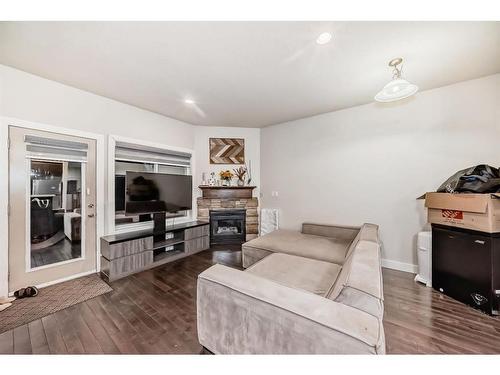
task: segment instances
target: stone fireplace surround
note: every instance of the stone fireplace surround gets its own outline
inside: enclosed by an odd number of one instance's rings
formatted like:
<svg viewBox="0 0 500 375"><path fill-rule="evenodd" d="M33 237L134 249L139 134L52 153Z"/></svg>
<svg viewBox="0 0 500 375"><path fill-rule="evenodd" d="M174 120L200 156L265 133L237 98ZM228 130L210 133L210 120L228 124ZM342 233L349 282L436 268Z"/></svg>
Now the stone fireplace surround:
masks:
<svg viewBox="0 0 500 375"><path fill-rule="evenodd" d="M212 194L206 192L206 190L212 190L206 186L202 188L203 193L202 197L197 198L198 220L209 222L210 218L210 210L221 210L242 209L246 209L246 241L256 238L258 234L258 198L252 197L240 198L237 192L232 196L233 189L229 188L223 193L224 197L214 198Z"/></svg>

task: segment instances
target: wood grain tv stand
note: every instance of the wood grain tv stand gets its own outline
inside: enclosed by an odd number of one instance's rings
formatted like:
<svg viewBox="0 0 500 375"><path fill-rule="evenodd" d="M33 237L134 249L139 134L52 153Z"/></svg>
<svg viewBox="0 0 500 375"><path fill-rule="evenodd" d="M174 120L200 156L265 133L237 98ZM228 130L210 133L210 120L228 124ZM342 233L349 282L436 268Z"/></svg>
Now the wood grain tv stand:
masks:
<svg viewBox="0 0 500 375"><path fill-rule="evenodd" d="M197 253L210 247L210 230L208 222L200 221L194 221L166 227L164 231L160 231L151 229L101 237L101 276L107 281L113 281L138 272L145 270Z"/></svg>

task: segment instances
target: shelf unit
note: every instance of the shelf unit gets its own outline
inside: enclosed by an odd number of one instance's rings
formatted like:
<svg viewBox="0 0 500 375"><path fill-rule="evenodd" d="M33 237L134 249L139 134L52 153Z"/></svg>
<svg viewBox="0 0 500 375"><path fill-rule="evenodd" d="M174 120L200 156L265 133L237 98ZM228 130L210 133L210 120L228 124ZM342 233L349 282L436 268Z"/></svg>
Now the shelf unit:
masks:
<svg viewBox="0 0 500 375"><path fill-rule="evenodd" d="M101 276L108 281L113 281L141 271L162 265L207 249L210 247L209 222L195 221L168 227L161 233L153 233L153 229L101 237Z"/></svg>

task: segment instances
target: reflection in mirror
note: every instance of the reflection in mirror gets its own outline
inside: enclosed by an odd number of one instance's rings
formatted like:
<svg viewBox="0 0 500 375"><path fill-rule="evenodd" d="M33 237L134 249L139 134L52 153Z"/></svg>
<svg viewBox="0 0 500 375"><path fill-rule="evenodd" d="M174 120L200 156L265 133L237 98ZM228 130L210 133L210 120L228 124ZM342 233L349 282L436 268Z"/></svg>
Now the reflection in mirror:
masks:
<svg viewBox="0 0 500 375"><path fill-rule="evenodd" d="M31 269L82 257L82 181L82 164L78 162L31 160L30 193L30 218L31 226L30 241Z"/></svg>

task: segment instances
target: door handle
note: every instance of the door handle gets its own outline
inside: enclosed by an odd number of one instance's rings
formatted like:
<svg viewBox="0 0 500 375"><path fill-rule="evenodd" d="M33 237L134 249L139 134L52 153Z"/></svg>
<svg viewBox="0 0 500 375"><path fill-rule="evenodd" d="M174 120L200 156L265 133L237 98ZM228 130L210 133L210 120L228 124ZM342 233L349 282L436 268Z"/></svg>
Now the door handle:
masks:
<svg viewBox="0 0 500 375"><path fill-rule="evenodd" d="M485 241L479 240L476 240L473 242L483 245L485 244Z"/></svg>
<svg viewBox="0 0 500 375"><path fill-rule="evenodd" d="M91 204L88 204L88 208L94 208L94 204L93 203L89 203Z"/></svg>
<svg viewBox="0 0 500 375"><path fill-rule="evenodd" d="M87 216L90 218L94 217L96 215L92 214L88 214Z"/></svg>

